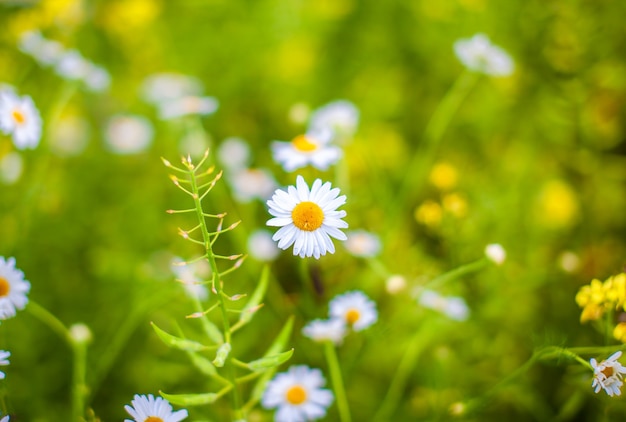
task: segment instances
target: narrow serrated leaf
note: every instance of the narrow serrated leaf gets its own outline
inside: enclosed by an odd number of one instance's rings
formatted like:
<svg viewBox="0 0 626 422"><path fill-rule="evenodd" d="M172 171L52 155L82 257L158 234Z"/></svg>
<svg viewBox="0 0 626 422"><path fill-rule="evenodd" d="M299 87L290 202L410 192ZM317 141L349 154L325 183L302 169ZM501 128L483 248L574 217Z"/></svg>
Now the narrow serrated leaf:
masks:
<svg viewBox="0 0 626 422"><path fill-rule="evenodd" d="M291 358L292 354L293 356L294 349L285 352L272 355L261 358L251 362L247 364L250 369L255 372L262 372L268 369L277 367Z"/></svg>
<svg viewBox="0 0 626 422"><path fill-rule="evenodd" d="M155 323L151 322L153 328L158 336L165 344L169 346L180 350L189 351L199 351L211 349L213 347L206 346L193 340L189 340L175 336L166 332L158 327Z"/></svg>
<svg viewBox="0 0 626 422"><path fill-rule="evenodd" d="M244 324L250 321L256 312L260 307L261 302L263 299L267 290L269 282L269 267L265 266L262 271L260 279L258 284L255 290L241 312L239 320Z"/></svg>
<svg viewBox="0 0 626 422"><path fill-rule="evenodd" d="M167 394L161 391L160 390L160 395L171 403L181 406L189 406L210 404L215 402L220 396L215 393L189 394Z"/></svg>

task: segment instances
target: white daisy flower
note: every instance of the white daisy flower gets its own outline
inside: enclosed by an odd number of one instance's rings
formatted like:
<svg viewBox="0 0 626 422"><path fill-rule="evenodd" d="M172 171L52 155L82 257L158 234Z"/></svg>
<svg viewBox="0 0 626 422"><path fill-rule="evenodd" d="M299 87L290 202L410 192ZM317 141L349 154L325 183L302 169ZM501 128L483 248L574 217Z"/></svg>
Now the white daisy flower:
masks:
<svg viewBox="0 0 626 422"><path fill-rule="evenodd" d="M293 254L298 255L302 258L312 256L318 259L327 252L334 253L335 249L330 236L340 240L346 240L346 235L338 229L349 227L347 223L341 219L347 215L345 211L336 209L346 203L346 195L338 196L340 192L338 188L331 189L330 182L323 183L319 178L314 181L310 190L302 176L297 176L296 187L290 185L286 191L276 190L271 200L267 201L269 213L275 217L267 221L268 226L282 227L273 235L273 240L278 242L278 247L284 250L294 245Z"/></svg>
<svg viewBox="0 0 626 422"><path fill-rule="evenodd" d="M19 97L17 94L9 90L4 90L0 92L0 129L3 133L12 135L13 142L16 148L22 150L28 148L33 149L38 146L41 138L42 126L42 121L39 112L36 107L30 96Z"/></svg>
<svg viewBox="0 0 626 422"><path fill-rule="evenodd" d="M24 279L24 275L22 271L15 268L15 259L11 257L7 260L0 256L0 319L4 320L15 316L17 310L23 309L29 301L27 295L30 289L30 283Z"/></svg>
<svg viewBox="0 0 626 422"><path fill-rule="evenodd" d="M131 403L132 406L125 405L125 409L133 418L133 420L125 419L125 422L178 422L183 420L188 417L188 412L184 409L174 412L172 407L168 401L160 397L155 397L151 394L147 395L138 395L137 393Z"/></svg>
<svg viewBox="0 0 626 422"><path fill-rule="evenodd" d="M592 384L592 388L595 388L594 392L597 393L602 389L611 397L615 395L617 396L621 395L621 388L623 384L622 378L624 373L626 375L626 369L618 360L621 356L623 352L619 351L612 355L606 360L604 360L598 364L594 358L590 359L591 366L593 367L594 373L594 378Z"/></svg>
<svg viewBox="0 0 626 422"><path fill-rule="evenodd" d="M454 43L454 49L455 53L464 66L473 71L493 76L509 76L513 71L514 65L512 60L508 53L499 47L492 44L487 36L483 34L475 34L472 38L459 40Z"/></svg>
<svg viewBox="0 0 626 422"><path fill-rule="evenodd" d="M330 341L337 345L341 344L347 332L346 321L338 318L333 318L326 320L313 320L303 327L302 332L305 336L317 342Z"/></svg>
<svg viewBox="0 0 626 422"><path fill-rule="evenodd" d="M349 138L353 136L357 129L359 121L359 111L355 105L349 101L345 100L338 100L327 104L315 110L310 117L309 128L310 131L318 131L327 129L331 130L341 138Z"/></svg>
<svg viewBox="0 0 626 422"><path fill-rule="evenodd" d="M248 238L247 247L249 256L259 261L266 262L275 260L278 257L280 250L272 239L272 235L269 231L262 229L253 231Z"/></svg>
<svg viewBox="0 0 626 422"><path fill-rule="evenodd" d="M107 147L111 152L123 155L140 153L144 151L151 145L154 134L154 130L150 121L144 117L131 115L118 115L112 117L107 123L105 130L104 139Z"/></svg>
<svg viewBox="0 0 626 422"><path fill-rule="evenodd" d="M283 166L286 171L290 172L310 164L314 167L320 170L326 170L331 165L336 163L342 156L343 152L339 147L329 144L332 139L332 133L329 129L324 131L310 132L296 137L290 142L273 141L271 145L274 160Z"/></svg>
<svg viewBox="0 0 626 422"><path fill-rule="evenodd" d="M357 230L346 233L347 237L345 244L346 249L353 255L357 257L371 258L379 254L381 247L381 243L378 236L364 230Z"/></svg>
<svg viewBox="0 0 626 422"><path fill-rule="evenodd" d="M499 244L488 244L485 249L485 253L486 257L497 265L503 264L506 258L506 252L504 248Z"/></svg>
<svg viewBox="0 0 626 422"><path fill-rule="evenodd" d="M336 318L343 321L355 331L361 331L371 326L377 321L378 315L375 302L371 301L362 291L351 291L334 297L329 303L329 313L331 318Z"/></svg>
<svg viewBox="0 0 626 422"><path fill-rule="evenodd" d="M267 409L278 408L273 419L277 422L304 422L319 419L325 416L327 410L334 398L332 391L322 388L326 382L320 370L310 368L304 365L290 366L287 372L277 374L267 385L261 401L263 407Z"/></svg>
<svg viewBox="0 0 626 422"><path fill-rule="evenodd" d="M142 85L142 96L145 101L155 105L188 96L194 96L201 95L203 90L202 84L197 78L177 73L157 73L146 78Z"/></svg>
<svg viewBox="0 0 626 422"><path fill-rule="evenodd" d="M11 354L9 351L1 350L0 351L0 366L8 366L10 363L8 358L9 358ZM4 372L0 371L0 379L4 379L6 375L5 374Z"/></svg>
<svg viewBox="0 0 626 422"><path fill-rule="evenodd" d="M218 160L228 169L234 171L247 168L250 162L250 158L251 154L250 147L246 141L237 137L228 137L219 146L217 152Z"/></svg>
<svg viewBox="0 0 626 422"><path fill-rule="evenodd" d="M163 120L170 120L189 115L208 115L213 113L218 109L219 103L214 97L186 96L160 103L159 108L159 117Z"/></svg>

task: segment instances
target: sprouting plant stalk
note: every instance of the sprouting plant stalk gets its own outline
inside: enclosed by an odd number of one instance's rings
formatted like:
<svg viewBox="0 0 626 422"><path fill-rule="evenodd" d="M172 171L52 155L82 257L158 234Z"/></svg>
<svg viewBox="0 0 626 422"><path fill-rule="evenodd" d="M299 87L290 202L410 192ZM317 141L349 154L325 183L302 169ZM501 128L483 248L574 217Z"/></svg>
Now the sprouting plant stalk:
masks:
<svg viewBox="0 0 626 422"><path fill-rule="evenodd" d="M350 411L345 391L341 371L334 344L330 341L326 341L324 345L326 358L334 391L336 396L338 409L341 422L350 422L351 418Z"/></svg>
<svg viewBox="0 0 626 422"><path fill-rule="evenodd" d="M196 167L192 164L190 159L187 159L187 165L190 183L191 195L194 201L195 208L200 227L205 248L205 255L212 272L212 286L215 291L221 313L224 337L224 342L230 344L231 342L231 331L225 299L221 283L219 270L216 261L216 256L212 249L212 244L215 239L211 239L211 235L207 227L201 200L204 196L199 191L199 185L196 173L208 155L206 153L203 159ZM225 360L224 365L226 367L227 377L232 386L232 401L236 419L241 419L241 400L236 384L235 374L229 353ZM218 236L215 233L214 237Z"/></svg>

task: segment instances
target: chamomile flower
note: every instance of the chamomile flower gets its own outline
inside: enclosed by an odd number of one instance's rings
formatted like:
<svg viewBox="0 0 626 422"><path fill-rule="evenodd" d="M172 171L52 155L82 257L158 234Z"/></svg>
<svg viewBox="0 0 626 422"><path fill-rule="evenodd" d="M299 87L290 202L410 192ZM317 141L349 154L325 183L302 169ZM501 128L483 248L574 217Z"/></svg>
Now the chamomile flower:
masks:
<svg viewBox="0 0 626 422"><path fill-rule="evenodd" d="M492 44L488 37L483 34L475 34L472 38L459 40L454 43L454 50L456 55L465 67L473 71L493 76L509 76L513 71L514 66L512 60L508 53L499 47Z"/></svg>
<svg viewBox="0 0 626 422"><path fill-rule="evenodd" d="M273 240L278 242L278 247L284 250L293 245L293 254L303 258L312 256L317 259L328 252L334 253L335 249L331 237L341 240L346 240L346 235L338 229L349 227L347 223L341 219L347 215L345 211L336 209L346 203L346 195L339 196L339 188L331 188L330 182L322 183L321 179L316 179L313 183L310 190L302 176L298 176L295 187L290 185L286 191L278 189L267 203L270 214L275 217L267 221L267 225L281 228L273 235Z"/></svg>
<svg viewBox="0 0 626 422"><path fill-rule="evenodd" d="M10 363L8 358L9 358L11 354L9 351L1 350L0 351L0 366L8 366ZM4 379L5 377L5 373L1 371L0 372L0 379Z"/></svg>
<svg viewBox="0 0 626 422"><path fill-rule="evenodd" d="M329 302L329 311L330 317L342 320L355 331L361 331L373 325L378 320L378 314L375 302L371 301L362 291L351 291L337 296Z"/></svg>
<svg viewBox="0 0 626 422"><path fill-rule="evenodd" d="M15 258L10 258L6 259L0 256L0 319L4 320L15 316L17 310L23 309L29 301L27 295L30 289L30 283L24 279L24 275L22 271L15 268Z"/></svg>
<svg viewBox="0 0 626 422"><path fill-rule="evenodd" d="M298 365L289 367L287 372L277 374L267 385L261 401L263 407L267 409L277 409L274 418L275 422L304 422L319 419L325 416L327 410L334 398L332 391L322 388L326 381L319 369L312 369L304 365Z"/></svg>
<svg viewBox="0 0 626 422"><path fill-rule="evenodd" d="M9 90L4 90L0 92L0 131L8 135L12 135L13 142L16 148L20 150L27 149L33 149L38 146L41 138L42 126L42 121L39 112L30 96L19 97L16 93Z"/></svg>
<svg viewBox="0 0 626 422"><path fill-rule="evenodd" d="M359 111L355 105L349 101L345 100L338 100L327 104L315 110L310 117L309 130L315 132L328 129L332 130L339 138L349 138L353 136L358 126L359 120Z"/></svg>
<svg viewBox="0 0 626 422"><path fill-rule="evenodd" d="M326 320L313 320L303 327L302 332L305 336L317 342L330 341L337 345L341 344L347 332L346 321L338 318L333 318Z"/></svg>
<svg viewBox="0 0 626 422"><path fill-rule="evenodd" d="M297 136L290 142L273 141L271 147L274 160L283 166L286 172L290 172L303 167L310 165L320 170L326 170L331 165L336 163L342 156L343 152L339 147L330 144L332 137L332 131L328 130L322 130L314 132L307 132L306 134Z"/></svg>
<svg viewBox="0 0 626 422"><path fill-rule="evenodd" d="M381 249L381 243L379 237L376 235L363 230L356 230L347 233L347 239L345 243L346 249L354 256L359 257L370 258L378 255Z"/></svg>
<svg viewBox="0 0 626 422"><path fill-rule="evenodd" d="M136 395L130 404L133 406L125 405L125 409L133 418L133 420L125 419L125 422L178 422L183 420L188 417L188 412L184 409L174 412L172 407L168 401L160 397L155 397L151 394L147 395Z"/></svg>
<svg viewBox="0 0 626 422"><path fill-rule="evenodd" d="M621 388L623 384L622 378L624 373L626 375L626 369L617 359L621 358L622 352L618 351L605 360L599 363L593 358L590 361L592 367L594 371L594 378L592 384L595 393L598 393L602 388L610 396L621 395Z"/></svg>

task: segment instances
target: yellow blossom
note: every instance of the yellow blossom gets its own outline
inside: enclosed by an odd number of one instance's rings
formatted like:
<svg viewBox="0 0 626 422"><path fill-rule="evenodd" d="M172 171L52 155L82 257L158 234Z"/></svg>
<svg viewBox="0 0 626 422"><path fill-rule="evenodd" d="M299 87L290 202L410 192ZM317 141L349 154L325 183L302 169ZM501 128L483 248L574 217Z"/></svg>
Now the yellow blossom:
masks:
<svg viewBox="0 0 626 422"><path fill-rule="evenodd" d="M621 322L616 325L616 326L613 331L613 334L614 338L622 342L622 343L626 343L626 322Z"/></svg>
<svg viewBox="0 0 626 422"><path fill-rule="evenodd" d="M440 205L436 202L431 200L427 200L420 205L415 211L415 218L418 222L430 227L434 227L439 225L442 219L442 209Z"/></svg>
<svg viewBox="0 0 626 422"><path fill-rule="evenodd" d="M443 196L442 200L442 204L444 209L455 217L462 218L466 216L467 212L467 203L465 199L461 194L457 193L451 193Z"/></svg>
<svg viewBox="0 0 626 422"><path fill-rule="evenodd" d="M456 186L458 177L456 169L448 163L440 162L435 165L431 171L429 177L430 182L436 187L441 190L448 190L452 189Z"/></svg>

